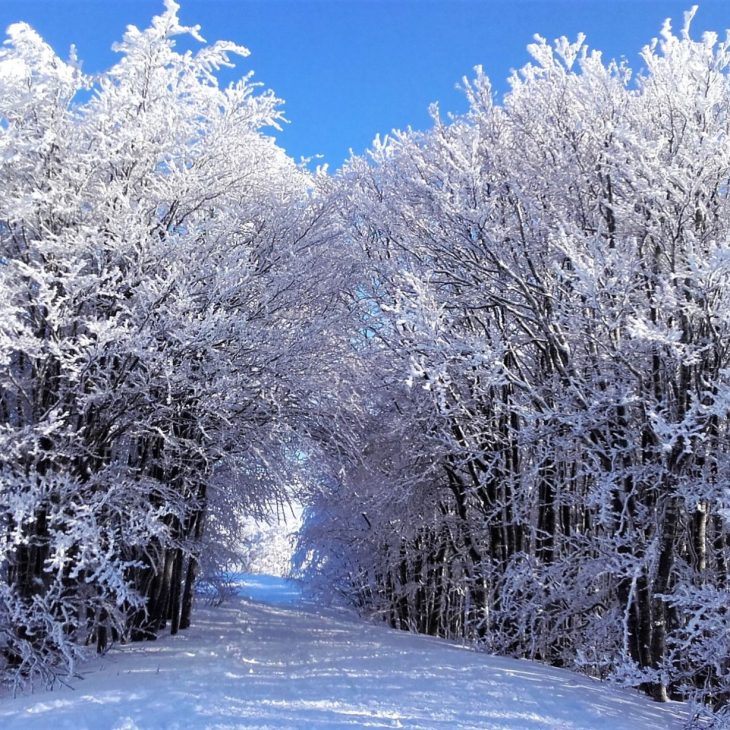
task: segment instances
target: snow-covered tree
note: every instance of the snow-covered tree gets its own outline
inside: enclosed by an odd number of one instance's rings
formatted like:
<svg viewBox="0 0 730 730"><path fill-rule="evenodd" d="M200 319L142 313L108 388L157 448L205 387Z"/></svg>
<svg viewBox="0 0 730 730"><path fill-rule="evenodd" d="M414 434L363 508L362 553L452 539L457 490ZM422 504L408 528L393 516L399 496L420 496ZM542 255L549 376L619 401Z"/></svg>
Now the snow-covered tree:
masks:
<svg viewBox="0 0 730 730"><path fill-rule="evenodd" d="M362 432L362 460L331 482L303 539L313 561L359 604L382 614L395 625L449 636L464 635L493 651L528 656L641 685L656 698L695 695L721 704L730 690L727 611L730 547L728 518L730 281L728 268L730 51L713 33L693 41L688 14L680 37L666 24L659 39L643 50L645 71L635 79L625 64L605 63L582 39L530 45L533 62L512 77L510 93L498 105L482 71L464 85L471 106L466 116L445 123L435 110L432 131L395 134L346 166L336 184L343 240L362 252L361 306L369 328L361 343L361 380L371 418Z"/></svg>
<svg viewBox="0 0 730 730"><path fill-rule="evenodd" d="M281 472L316 409L312 362L326 353L329 291L315 274L323 255L323 209L311 196L313 181L262 130L281 121L279 102L272 93L257 90L249 75L223 89L215 74L248 50L225 41L203 46L196 52L175 50L179 35L202 43L198 29L180 25L177 3L167 0L165 10L145 31L130 26L118 46L119 62L96 78L84 76L74 59L64 63L27 24L12 25L0 57L0 638L0 674L16 679L72 670L81 645L92 643L103 649L114 639L152 637L169 619L173 632L188 624L201 549L217 540L215 519L206 527L206 512L222 516L233 502L238 514L284 498Z"/></svg>
<svg viewBox="0 0 730 730"><path fill-rule="evenodd" d="M294 482L307 502L300 554L308 569L346 598L401 628L471 640L490 651L534 658L642 686L656 698L692 697L721 706L730 695L730 491L730 354L730 146L730 46L712 34L692 40L689 13L679 37L667 26L643 52L644 72L634 79L626 64L607 63L580 38L530 45L533 62L512 76L510 92L497 104L484 73L464 82L470 111L447 122L434 110L431 131L393 134L332 178L303 171L263 132L281 122L279 101L247 77L222 89L217 72L248 51L231 43L204 44L197 28L181 25L175 1L143 31L130 26L118 46L119 62L97 78L84 75L74 57L65 63L25 24L11 26L0 60L0 676L15 681L70 671L86 643L103 650L116 639L152 638L169 622L173 632L189 624L196 574L238 552L247 522L285 501ZM200 50L177 51L179 37Z"/></svg>

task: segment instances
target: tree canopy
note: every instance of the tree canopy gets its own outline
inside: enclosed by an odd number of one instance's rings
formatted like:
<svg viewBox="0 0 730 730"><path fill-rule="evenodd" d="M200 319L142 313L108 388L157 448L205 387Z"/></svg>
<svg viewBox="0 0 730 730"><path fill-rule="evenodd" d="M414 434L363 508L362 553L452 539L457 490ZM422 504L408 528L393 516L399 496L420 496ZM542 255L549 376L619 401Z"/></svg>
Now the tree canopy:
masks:
<svg viewBox="0 0 730 730"><path fill-rule="evenodd" d="M465 116L444 121L435 108L430 131L394 133L332 176L296 165L269 135L282 119L278 100L247 77L222 89L216 73L247 49L224 41L205 46L196 29L179 25L177 5L171 0L146 31L128 27L114 68L87 78L74 58L63 62L27 24L12 25L0 62L0 675L16 683L70 673L85 644L103 650L114 640L153 638L169 621L173 632L190 624L195 579L202 567L211 573L236 539L237 517L265 514L294 484L308 511L298 550L301 569L312 581L400 628L468 640L490 652L528 657L640 686L657 699L692 697L720 709L730 695L730 445L727 419L730 412L730 48L716 36L690 37L691 12L678 36L667 22L658 41L644 48L641 74L588 49L583 38L531 44L532 63L512 75L510 91L498 103L482 70L462 83L470 105ZM180 35L202 43L196 52L175 50Z"/></svg>

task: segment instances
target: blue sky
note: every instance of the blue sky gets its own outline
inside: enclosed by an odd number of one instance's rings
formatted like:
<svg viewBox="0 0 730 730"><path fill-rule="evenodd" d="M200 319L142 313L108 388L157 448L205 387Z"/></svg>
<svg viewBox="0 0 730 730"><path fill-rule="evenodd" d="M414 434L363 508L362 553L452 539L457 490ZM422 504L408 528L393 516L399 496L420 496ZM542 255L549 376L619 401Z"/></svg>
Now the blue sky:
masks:
<svg viewBox="0 0 730 730"><path fill-rule="evenodd" d="M635 68L639 67L638 51L657 34L665 17L672 17L677 29L690 0L181 0L181 20L187 24L200 23L206 40L229 39L247 46L253 54L240 65L241 73L254 69L256 78L283 98L290 123L279 136L279 141L294 158L319 154L335 169L345 160L351 147L358 154L368 147L375 134L406 127L423 128L429 126L428 105L437 100L444 112L463 112L466 106L455 84L477 64L482 64L498 92L504 92L509 71L529 61L526 46L536 32L550 39L585 31L590 46L602 50L607 57L626 56ZM25 19L65 58L71 43L76 43L86 71L100 71L112 64L116 55L109 48L129 23L142 26L162 10L163 0L0 0L0 25L3 30L12 22ZM704 0L694 21L692 33L730 28L730 0Z"/></svg>

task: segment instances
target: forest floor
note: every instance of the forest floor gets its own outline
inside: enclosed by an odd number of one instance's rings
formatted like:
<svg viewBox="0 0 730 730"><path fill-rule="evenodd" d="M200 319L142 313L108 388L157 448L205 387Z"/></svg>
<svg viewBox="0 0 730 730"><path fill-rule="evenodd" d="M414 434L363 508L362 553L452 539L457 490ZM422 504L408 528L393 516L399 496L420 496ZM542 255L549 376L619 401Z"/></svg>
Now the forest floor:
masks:
<svg viewBox="0 0 730 730"><path fill-rule="evenodd" d="M409 634L366 623L346 611L327 610L305 603L292 583L264 576L242 576L238 596L218 608L202 605L196 610L193 627L173 637L165 636L154 642L120 646L86 664L72 687L13 698L0 697L0 727L4 730L111 730L209 728L415 728L505 730L672 730L681 728L686 717L682 704L659 705L630 690L624 690L569 672L526 661L492 657L443 640Z"/></svg>

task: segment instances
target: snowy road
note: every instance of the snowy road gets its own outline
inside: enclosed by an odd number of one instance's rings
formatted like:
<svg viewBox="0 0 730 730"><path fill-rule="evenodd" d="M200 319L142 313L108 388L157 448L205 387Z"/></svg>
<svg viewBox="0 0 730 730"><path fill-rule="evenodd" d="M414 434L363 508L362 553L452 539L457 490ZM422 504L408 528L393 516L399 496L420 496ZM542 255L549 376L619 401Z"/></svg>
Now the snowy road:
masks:
<svg viewBox="0 0 730 730"><path fill-rule="evenodd" d="M175 637L166 637L154 643L127 645L86 666L85 679L75 682L75 688L13 699L0 698L0 729L11 730L178 728L417 728L505 730L664 730L683 727L680 705L659 706L631 691L622 691L574 674L525 661L494 658L437 640L364 624L345 613L323 612L300 602L295 591L278 579L250 578L242 585L243 598L218 608L199 608L193 628Z"/></svg>

